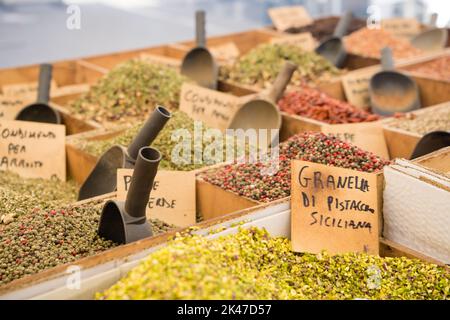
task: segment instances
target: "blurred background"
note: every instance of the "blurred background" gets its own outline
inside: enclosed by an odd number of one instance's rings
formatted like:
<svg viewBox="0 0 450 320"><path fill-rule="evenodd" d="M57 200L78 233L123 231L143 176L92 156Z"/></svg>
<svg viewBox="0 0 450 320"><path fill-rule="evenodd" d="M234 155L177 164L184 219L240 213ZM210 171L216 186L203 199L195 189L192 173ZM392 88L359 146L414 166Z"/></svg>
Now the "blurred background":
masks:
<svg viewBox="0 0 450 320"><path fill-rule="evenodd" d="M413 17L426 23L431 13L439 12L438 26L447 26L450 19L450 1L445 0L270 0L84 0L0 0L0 67L9 67L65 59L71 59L83 56L105 53L191 39L194 37L194 11L203 8L207 13L207 34L211 36L261 27L271 23L267 13L267 8L285 5L304 5L313 17L332 15L338 15L345 10L351 9L356 16L367 17L369 6L376 6L381 18L398 17Z"/></svg>

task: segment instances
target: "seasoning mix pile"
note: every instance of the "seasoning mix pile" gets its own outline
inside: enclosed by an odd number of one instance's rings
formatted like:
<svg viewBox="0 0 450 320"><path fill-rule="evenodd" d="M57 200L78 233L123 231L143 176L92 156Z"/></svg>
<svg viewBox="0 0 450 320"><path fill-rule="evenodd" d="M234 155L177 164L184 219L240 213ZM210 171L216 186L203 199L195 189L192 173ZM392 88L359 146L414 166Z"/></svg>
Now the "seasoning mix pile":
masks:
<svg viewBox="0 0 450 320"><path fill-rule="evenodd" d="M273 159L271 163L258 162L241 164L237 163L210 170L200 174L200 178L221 188L242 196L261 202L269 202L290 196L291 160L296 159L361 171L368 172L377 172L390 162L350 144L342 141L331 135L326 135L322 133L312 133L306 132L292 137L279 146L279 169L272 175L266 173L273 165Z"/></svg>
<svg viewBox="0 0 450 320"><path fill-rule="evenodd" d="M400 114L396 116L393 120L389 122L389 127L400 129L416 134L423 135L433 131L450 131L450 104L445 106L437 109L431 110L425 110L425 112L419 113L414 113Z"/></svg>
<svg viewBox="0 0 450 320"><path fill-rule="evenodd" d="M424 63L407 68L408 70L422 75L431 77L450 82L450 56L440 58Z"/></svg>
<svg viewBox="0 0 450 320"><path fill-rule="evenodd" d="M376 59L380 59L380 51L386 47L391 47L394 59L403 59L415 57L424 53L422 51L413 47L408 40L396 37L386 30L380 29L372 29L364 28L355 32L344 38L345 45L348 52L359 55Z"/></svg>
<svg viewBox="0 0 450 320"><path fill-rule="evenodd" d="M225 66L220 70L220 76L222 80L229 81L245 85L256 86L263 88L270 87L281 69L285 61L288 60L296 64L298 67L293 76L291 82L292 85L299 85L303 83L310 83L314 84L324 81L328 81L342 74L342 71L336 68L324 58L312 52L304 51L297 46L288 44L262 44L252 50L245 55L240 57L233 65Z"/></svg>
<svg viewBox="0 0 450 320"><path fill-rule="evenodd" d="M0 224L0 286L12 281L56 266L75 261L82 258L87 257L116 246L113 242L105 240L98 236L97 232L100 215L103 205L102 200L79 206L63 206L52 209L44 209L38 206L31 209L32 201L28 195L24 194L8 192L8 190L0 189L0 203L3 209L16 215L15 219L7 224ZM157 220L150 220L154 235L168 231L174 227ZM3 204L7 204L11 201L16 201L14 207L5 208Z"/></svg>
<svg viewBox="0 0 450 320"><path fill-rule="evenodd" d="M183 235L176 238L165 247L152 254L124 278L107 290L96 295L96 299L213 299L220 300L243 299L372 299L448 299L450 292L450 274L445 268L405 258L384 258L362 254L329 255L325 252L317 255L293 253L289 239L272 237L264 230L253 228L248 230L242 229L235 235L225 236L212 240L196 235Z"/></svg>
<svg viewBox="0 0 450 320"><path fill-rule="evenodd" d="M152 144L152 147L158 149L162 156L158 169L188 171L193 170L217 163L215 155L207 152L202 152L201 163L193 161L196 151L205 151L207 146L210 142L204 139L205 132L210 128L203 124L200 130L195 131L195 122L188 115L181 111L174 111L170 119ZM110 139L100 140L91 140L79 139L74 141L78 148L94 156L99 156L104 152L114 145L119 145L128 146L139 131L142 125L142 123L126 130L117 136ZM175 130L185 130L192 139L190 147L189 161L181 162L174 161L172 157L172 153L181 142L182 138L180 140L172 139L173 132L181 132ZM245 154L246 149L239 144L235 143L235 155L237 156ZM223 150L226 151L225 140Z"/></svg>
<svg viewBox="0 0 450 320"><path fill-rule="evenodd" d="M321 18L314 20L313 24L301 27L294 27L286 30L287 33L299 33L310 32L314 38L320 41L324 40L328 37L332 36L340 18L335 16L331 17ZM351 33L364 27L368 24L364 19L353 18L350 24L347 34Z"/></svg>
<svg viewBox="0 0 450 320"><path fill-rule="evenodd" d="M295 91L287 93L278 103L280 110L289 114L302 116L331 124L341 124L350 123L369 122L379 120L379 116L356 107L346 102L335 99L320 91L307 86L303 86Z"/></svg>
<svg viewBox="0 0 450 320"><path fill-rule="evenodd" d="M85 120L92 120L107 126L127 123L138 120L144 120L157 104L163 105L169 109L174 110L178 108L181 85L187 79L178 73L175 69L162 65L154 64L137 59L125 62L112 70L94 86L91 89L88 93L72 103L69 107L72 112Z"/></svg>

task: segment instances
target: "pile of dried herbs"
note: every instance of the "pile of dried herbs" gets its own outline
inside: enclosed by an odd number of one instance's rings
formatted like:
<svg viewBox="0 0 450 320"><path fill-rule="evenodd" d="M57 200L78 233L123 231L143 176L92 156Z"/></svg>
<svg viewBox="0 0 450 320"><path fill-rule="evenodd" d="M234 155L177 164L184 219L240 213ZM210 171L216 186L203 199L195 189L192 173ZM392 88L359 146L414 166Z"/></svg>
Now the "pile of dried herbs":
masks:
<svg viewBox="0 0 450 320"><path fill-rule="evenodd" d="M222 80L247 85L254 85L263 88L269 87L273 82L280 71L285 61L288 60L296 64L298 68L294 74L290 84L297 85L304 83L316 84L316 83L330 80L343 73L324 58L313 52L304 51L297 46L288 44L262 44L241 57L232 65L221 68L220 75Z"/></svg>
<svg viewBox="0 0 450 320"><path fill-rule="evenodd" d="M16 279L83 258L101 252L117 245L99 237L97 232L100 215L103 205L103 201L97 201L79 206L66 206L53 209L42 209L37 202L35 208L31 209L34 200L26 194L17 193L0 188L0 204L6 204L14 201L14 207L9 207L8 212L14 215L14 219L6 224L0 224L0 286ZM168 231L174 227L152 219L151 223L154 235Z"/></svg>
<svg viewBox="0 0 450 320"><path fill-rule="evenodd" d="M152 254L115 285L103 292L96 295L96 299L215 299L219 300L242 299L352 299L358 298L375 299L448 299L450 292L450 275L446 268L405 258L384 258L362 254L348 254L331 256L324 252L318 255L294 253L289 240L284 238L273 238L264 230L253 228L247 230L242 228L236 235L230 235L211 240L201 236L193 235L178 236L165 247Z"/></svg>
<svg viewBox="0 0 450 320"><path fill-rule="evenodd" d="M179 104L179 97L182 83L187 80L174 69L163 65L154 64L137 59L125 62L112 70L95 84L89 92L75 101L70 106L70 111L86 120L92 120L105 125L109 122L115 124L127 123L138 120L144 120L157 104L162 105L172 110L177 109Z"/></svg>
<svg viewBox="0 0 450 320"><path fill-rule="evenodd" d="M278 167L269 174L270 170L274 167L275 160L269 158L268 162L257 162L237 163L211 169L199 174L199 178L228 191L261 202L270 202L290 196L291 186L291 160L295 159L366 172L377 172L390 162L348 143L340 140L334 136L313 132L306 132L294 136L279 145Z"/></svg>
<svg viewBox="0 0 450 320"><path fill-rule="evenodd" d="M216 164L215 155L205 152L207 145L211 143L204 138L205 132L210 128L203 124L192 120L188 115L181 111L174 111L172 116L158 136L152 144L153 147L159 150L162 155L162 159L159 165L159 169L188 171L198 169L208 165ZM90 154L95 156L99 156L104 152L114 145L119 145L128 146L141 128L142 123L137 125L126 130L117 136L110 139L100 140L78 140L74 141L77 147ZM190 144L190 152L189 156L190 160L185 163L181 163L173 160L172 153L177 145L179 146L183 139L172 139L172 134L178 130L184 130L189 134L192 139ZM235 154L238 155L243 154L245 148L236 143ZM196 152L202 156L200 161L195 164L194 155ZM226 149L225 140L224 142L224 153ZM198 129L196 130L196 124ZM218 162L224 162L223 160Z"/></svg>

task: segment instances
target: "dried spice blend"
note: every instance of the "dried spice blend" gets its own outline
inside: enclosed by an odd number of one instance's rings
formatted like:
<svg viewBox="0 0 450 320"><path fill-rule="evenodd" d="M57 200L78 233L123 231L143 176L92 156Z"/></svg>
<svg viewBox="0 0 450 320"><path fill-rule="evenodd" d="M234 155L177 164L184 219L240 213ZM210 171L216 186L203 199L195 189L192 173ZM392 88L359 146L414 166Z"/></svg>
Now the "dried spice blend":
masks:
<svg viewBox="0 0 450 320"><path fill-rule="evenodd" d="M25 213L30 210L36 208L47 209L53 207L58 206L76 201L77 193L77 189L75 185L72 181L64 182L57 180L51 180L28 178L21 178L18 174L8 171L0 171L0 192L8 192L21 195L17 200L15 197L4 197L2 202L0 202L0 223L9 223L21 212Z"/></svg>
<svg viewBox="0 0 450 320"><path fill-rule="evenodd" d="M278 103L280 110L289 114L301 116L331 124L341 124L350 123L369 122L379 120L379 116L356 107L346 102L335 99L320 91L306 86L303 86L296 91L287 93Z"/></svg>
<svg viewBox="0 0 450 320"><path fill-rule="evenodd" d="M166 125L152 144L153 147L159 150L162 155L162 159L159 166L159 169L188 171L198 169L208 165L216 164L215 155L207 152L202 152L202 163L197 163L193 162L196 151L204 151L211 142L204 138L205 132L210 128L203 124L193 121L188 115L181 111L175 111ZM114 145L119 145L128 146L137 133L141 129L142 123L126 130L121 134L110 139L100 140L78 140L74 141L77 147L90 154L95 156L99 156L104 152ZM172 153L181 140L172 139L173 132L182 132L176 130L186 130L192 138L190 145L190 157L191 161L183 163L172 160ZM245 149L236 143L235 154L238 155L243 154ZM224 153L227 147L224 142ZM198 131L196 134L196 122Z"/></svg>
<svg viewBox="0 0 450 320"><path fill-rule="evenodd" d="M303 83L316 83L329 81L342 74L342 71L336 68L324 58L313 52L304 51L297 46L288 44L262 44L241 57L232 65L223 66L220 71L220 76L222 80L229 81L245 85L250 85L265 88L270 87L281 69L285 61L289 59L299 67L292 77L291 84L295 85L299 85Z"/></svg>
<svg viewBox="0 0 450 320"><path fill-rule="evenodd" d="M425 112L414 114L416 113L399 114L391 121L389 122L388 126L391 127L404 130L415 134L424 135L430 132L435 131L450 131L450 103L446 106L435 110L426 110Z"/></svg>
<svg viewBox="0 0 450 320"><path fill-rule="evenodd" d="M295 27L286 30L287 33L299 33L310 32L314 38L320 41L324 40L328 37L332 36L340 18L332 16L334 17L329 17L321 18L314 20L313 24L305 26L299 28ZM351 22L347 34L349 34L364 27L368 24L365 20L354 17Z"/></svg>
<svg viewBox="0 0 450 320"><path fill-rule="evenodd" d="M85 257L90 256L116 246L115 244L99 237L97 232L100 215L103 205L103 201L97 201L78 206L66 206L59 209L43 209L38 207L29 210L30 199L26 194L16 193L9 190L0 189L0 203L7 203L13 199L18 204L13 208L8 209L16 216L14 220L7 224L0 224L0 286L14 280L60 265L72 262ZM151 223L154 234L165 232L174 227L157 220L152 220Z"/></svg>
<svg viewBox="0 0 450 320"><path fill-rule="evenodd" d="M421 64L407 68L407 70L426 76L435 78L450 82L450 56L440 58Z"/></svg>
<svg viewBox="0 0 450 320"><path fill-rule="evenodd" d="M136 59L130 60L118 66L112 70L95 84L88 93L71 103L69 107L71 111L85 120L92 120L105 125L109 122L115 125L120 124L129 123L136 120L145 120L151 110L153 110L155 105L160 104L172 110L178 109L180 91L182 83L188 79L181 75L175 69L168 67Z"/></svg>
<svg viewBox="0 0 450 320"><path fill-rule="evenodd" d="M294 136L279 145L278 170L271 174L267 174L273 165L273 159L271 162L237 163L205 171L198 177L227 191L261 202L270 202L290 196L291 182L291 160L295 159L366 172L377 172L390 162L330 135L326 135L322 133L314 133L306 132Z"/></svg>
<svg viewBox="0 0 450 320"><path fill-rule="evenodd" d="M372 29L364 28L355 32L344 38L345 45L348 52L359 55L376 59L380 59L380 51L386 47L391 47L394 59L400 59L411 58L423 54L422 51L412 46L408 40L396 37L388 31L381 29Z"/></svg>
<svg viewBox="0 0 450 320"><path fill-rule="evenodd" d="M284 238L273 238L264 230L253 228L240 230L236 235L223 236L212 240L196 235L180 235L163 248L153 253L117 283L105 291L96 295L96 299L215 299L219 300L264 299L354 299L358 298L375 299L448 299L450 292L450 276L448 270L442 267L406 258L384 258L362 254L348 254L332 256L324 252L318 255L294 253L289 240Z"/></svg>

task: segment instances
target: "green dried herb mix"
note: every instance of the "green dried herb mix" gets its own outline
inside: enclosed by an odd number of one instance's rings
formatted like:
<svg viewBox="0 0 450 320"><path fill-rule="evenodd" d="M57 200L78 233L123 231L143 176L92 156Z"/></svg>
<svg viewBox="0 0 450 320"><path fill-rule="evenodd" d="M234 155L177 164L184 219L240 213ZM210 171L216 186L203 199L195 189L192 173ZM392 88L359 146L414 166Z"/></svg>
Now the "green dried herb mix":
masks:
<svg viewBox="0 0 450 320"><path fill-rule="evenodd" d="M75 261L82 258L96 254L116 246L113 242L104 239L98 236L97 232L100 215L104 201L95 201L79 206L65 206L58 209L44 210L38 206L33 209L29 209L33 202L29 196L0 188L0 204L15 202L15 206L9 208L9 212L16 217L6 224L0 224L0 286L12 281L56 266ZM155 235L166 232L175 227L158 220L151 220L152 230Z"/></svg>
<svg viewBox="0 0 450 320"><path fill-rule="evenodd" d="M116 124L130 123L136 120L144 120L157 104L163 105L172 110L177 109L179 104L179 97L182 83L188 79L172 68L135 59L126 62L113 69L107 74L95 85L91 89L88 93L71 103L70 107L71 111L86 120L92 120L105 125L109 122Z"/></svg>
<svg viewBox="0 0 450 320"><path fill-rule="evenodd" d="M342 71L336 68L327 60L313 52L304 51L297 46L286 44L262 44L240 58L232 66L224 66L220 71L220 76L222 80L229 81L246 85L255 85L259 87L266 88L272 84L283 65L285 60L289 60L298 65L298 68L290 83L294 85L300 85L306 83L314 84L318 82L330 80L343 73Z"/></svg>
<svg viewBox="0 0 450 320"><path fill-rule="evenodd" d="M191 159L194 159L195 146L195 141L200 141L199 144L203 151L210 142L202 138L203 134L210 128L202 124L202 134L194 135L195 122L188 115L181 111L175 111L166 125L152 144L152 146L160 151L162 155L162 159L159 165L159 169L188 171L198 169L208 165L215 164L215 159L209 157L209 153L204 152L203 155L202 163L195 163L192 161L186 164L174 163L172 160L172 149L182 141L172 141L172 134L175 130L186 129L190 134L192 138L191 149ZM81 139L74 141L76 146L89 154L96 156L100 156L104 152L114 145L119 145L128 146L132 140L136 135L143 124L141 123L110 139L102 140L83 140ZM236 155L243 154L244 150L238 143L234 151ZM224 141L224 153L226 149L226 146Z"/></svg>
<svg viewBox="0 0 450 320"><path fill-rule="evenodd" d="M165 247L152 254L120 281L102 293L96 295L96 299L215 299L219 300L240 299L350 299L358 298L379 299L448 299L450 291L450 281L449 272L443 267L405 258L384 258L362 254L348 254L331 256L324 252L318 255L293 253L290 241L284 238L271 238L267 232L258 228L242 229L235 235L223 236L217 239L209 240L202 236L190 235L178 236Z"/></svg>

